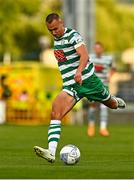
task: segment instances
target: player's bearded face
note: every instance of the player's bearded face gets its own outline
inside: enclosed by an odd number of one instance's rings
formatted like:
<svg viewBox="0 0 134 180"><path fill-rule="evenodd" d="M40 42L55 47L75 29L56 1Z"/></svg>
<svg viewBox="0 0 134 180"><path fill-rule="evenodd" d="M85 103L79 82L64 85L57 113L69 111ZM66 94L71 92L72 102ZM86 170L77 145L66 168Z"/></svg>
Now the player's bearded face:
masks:
<svg viewBox="0 0 134 180"><path fill-rule="evenodd" d="M47 23L47 27L50 32L53 36L57 38L62 36L64 33L64 25L62 20L61 19L57 20L54 19L51 23Z"/></svg>

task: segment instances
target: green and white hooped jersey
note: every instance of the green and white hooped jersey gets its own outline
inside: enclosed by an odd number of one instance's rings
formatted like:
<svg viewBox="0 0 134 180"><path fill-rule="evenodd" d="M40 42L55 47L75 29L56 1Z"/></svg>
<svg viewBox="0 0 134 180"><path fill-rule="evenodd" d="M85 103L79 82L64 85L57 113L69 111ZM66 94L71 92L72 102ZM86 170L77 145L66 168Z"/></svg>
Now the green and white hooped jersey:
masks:
<svg viewBox="0 0 134 180"><path fill-rule="evenodd" d="M95 69L95 73L102 81L105 85L108 85L109 81L109 74L110 70L113 66L114 65L113 62L113 57L110 55L103 55L99 57L96 56L96 54L90 54L91 61L93 62Z"/></svg>
<svg viewBox="0 0 134 180"><path fill-rule="evenodd" d="M63 82L63 86L66 86L75 84L74 76L79 65L80 61L80 57L76 52L76 47L77 49L80 45L84 44L83 40L81 36L78 32L73 29L67 28L65 28L65 31L63 36L59 38L55 38L54 41L54 54L58 62L58 64L61 74ZM82 80L84 80L90 77L94 72L94 70L93 63L92 63L88 61L87 65L83 71L82 74Z"/></svg>

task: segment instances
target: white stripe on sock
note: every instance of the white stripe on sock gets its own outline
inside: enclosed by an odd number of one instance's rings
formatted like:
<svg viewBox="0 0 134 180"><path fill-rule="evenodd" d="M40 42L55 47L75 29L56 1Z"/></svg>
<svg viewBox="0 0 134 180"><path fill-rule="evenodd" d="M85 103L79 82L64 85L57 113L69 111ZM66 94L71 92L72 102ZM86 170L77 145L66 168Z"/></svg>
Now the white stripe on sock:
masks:
<svg viewBox="0 0 134 180"><path fill-rule="evenodd" d="M55 129L50 129L48 130L48 134L52 132L59 131L61 131L61 128L53 128Z"/></svg>
<svg viewBox="0 0 134 180"><path fill-rule="evenodd" d="M61 121L59 120L51 120L50 122L50 126L52 124L56 125L61 124Z"/></svg>

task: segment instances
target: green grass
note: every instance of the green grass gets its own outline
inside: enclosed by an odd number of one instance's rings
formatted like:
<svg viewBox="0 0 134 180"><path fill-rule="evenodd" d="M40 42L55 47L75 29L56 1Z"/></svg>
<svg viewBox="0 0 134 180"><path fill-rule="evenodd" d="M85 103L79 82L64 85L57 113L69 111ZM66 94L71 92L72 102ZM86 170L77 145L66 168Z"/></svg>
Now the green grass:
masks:
<svg viewBox="0 0 134 180"><path fill-rule="evenodd" d="M134 134L133 125L124 124L120 125L111 125L110 128L111 136L107 138L100 137L97 131L96 136L92 138L88 138L86 134L86 126L63 126L61 139L58 147L56 163L50 164L43 159L36 157L33 151L33 145L46 146L47 144L47 126L14 126L8 125L0 126L0 178L2 179L6 178L15 179L40 179L38 178L47 179L79 179L77 178L86 179L92 179L96 178L107 179L130 179L134 178ZM71 166L64 165L60 160L59 156L59 152L63 145L72 143L78 146L81 152L81 157L80 161L77 165Z"/></svg>

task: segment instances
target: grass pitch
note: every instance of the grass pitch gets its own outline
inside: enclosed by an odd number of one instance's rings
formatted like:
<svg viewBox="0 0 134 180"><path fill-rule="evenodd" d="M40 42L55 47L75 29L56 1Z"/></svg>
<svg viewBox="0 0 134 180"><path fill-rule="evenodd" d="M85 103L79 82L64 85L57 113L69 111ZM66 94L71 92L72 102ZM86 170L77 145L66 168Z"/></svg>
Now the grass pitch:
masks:
<svg viewBox="0 0 134 180"><path fill-rule="evenodd" d="M18 126L4 125L0 126L0 178L3 179L40 179L92 179L96 178L107 179L134 179L134 137L133 130L134 125L123 124L121 125L110 125L110 137L100 137L97 130L96 136L92 138L88 138L86 134L86 126L62 126L62 133L60 142L58 147L56 163L50 164L43 159L36 157L33 151L33 146L38 145L43 147L47 146L47 126ZM73 166L69 166L65 165L60 161L59 154L60 149L67 144L74 144L78 146L81 152L81 158L79 163Z"/></svg>

